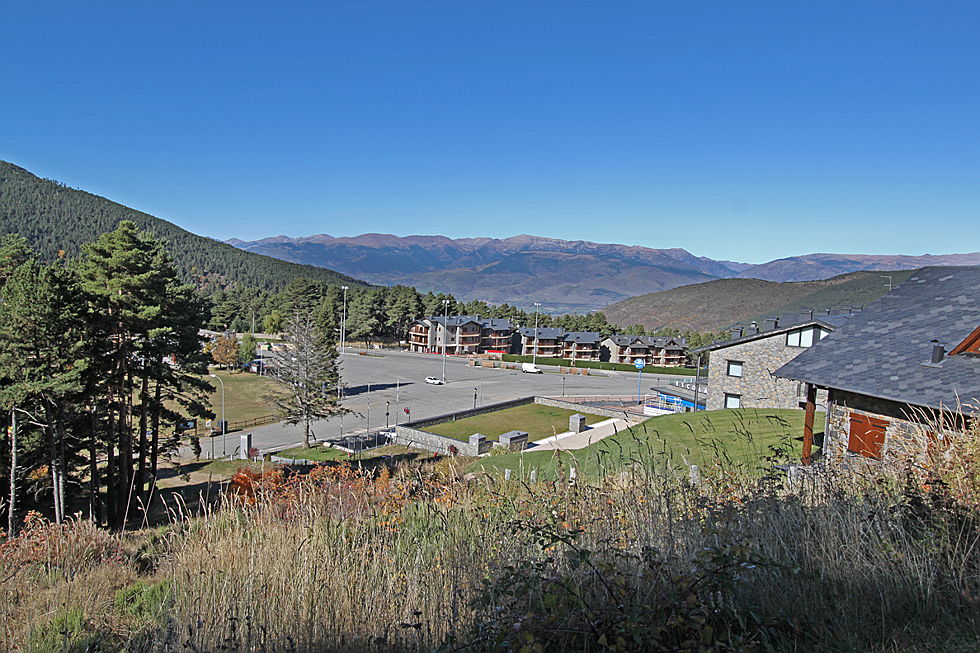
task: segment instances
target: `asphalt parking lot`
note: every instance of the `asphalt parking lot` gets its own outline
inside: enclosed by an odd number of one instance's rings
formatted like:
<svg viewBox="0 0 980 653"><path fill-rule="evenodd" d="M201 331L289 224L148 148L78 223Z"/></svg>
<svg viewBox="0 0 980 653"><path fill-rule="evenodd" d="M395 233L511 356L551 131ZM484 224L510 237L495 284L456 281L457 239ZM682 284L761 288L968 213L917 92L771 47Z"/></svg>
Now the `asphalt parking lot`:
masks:
<svg viewBox="0 0 980 653"><path fill-rule="evenodd" d="M525 374L520 371L467 366L464 358L447 357L445 361L446 385L431 385L424 382L426 376L443 377L443 359L440 355L384 351L362 355L350 351L341 355L342 378L348 390L343 404L350 414L316 422L312 429L317 439L334 439L346 434L425 418L526 396L597 395L635 395L637 391L637 375L629 372L603 372L606 376L563 375L549 371L558 369L543 367L545 374ZM252 429L253 447L263 450L299 444L303 441L303 425L270 424ZM692 377L643 374L642 392L647 393L658 387L667 388L670 381ZM230 452L238 447L240 433L228 434L225 449ZM217 448L221 449L221 436L215 437ZM211 442L201 442L208 448Z"/></svg>

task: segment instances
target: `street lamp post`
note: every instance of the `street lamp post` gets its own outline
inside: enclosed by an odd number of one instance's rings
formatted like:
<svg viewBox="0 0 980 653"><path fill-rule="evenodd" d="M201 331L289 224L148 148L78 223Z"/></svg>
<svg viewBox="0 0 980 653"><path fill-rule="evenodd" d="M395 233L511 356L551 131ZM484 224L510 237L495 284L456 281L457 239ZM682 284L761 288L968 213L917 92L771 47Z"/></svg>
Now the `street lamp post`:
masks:
<svg viewBox="0 0 980 653"><path fill-rule="evenodd" d="M344 352L345 348L346 326L346 307L348 286L345 285L341 287L343 291L343 303L341 327L341 352Z"/></svg>
<svg viewBox="0 0 980 653"><path fill-rule="evenodd" d="M538 328L538 310L540 306L540 303L536 302L534 303L535 309L535 318L534 341L534 348L532 352L532 366L536 366L536 355L539 347Z"/></svg>
<svg viewBox="0 0 980 653"><path fill-rule="evenodd" d="M443 300L444 306L444 320L442 333L443 357L442 380L444 385L446 381L446 365L447 345L448 321L448 306L450 301L448 298Z"/></svg>
<svg viewBox="0 0 980 653"><path fill-rule="evenodd" d="M222 406L222 426L221 430L222 440L222 448L223 458L226 454L226 438L225 438L227 426L225 411L225 391L223 381L220 377L215 374L208 375L218 380L220 384L222 398L221 402Z"/></svg>

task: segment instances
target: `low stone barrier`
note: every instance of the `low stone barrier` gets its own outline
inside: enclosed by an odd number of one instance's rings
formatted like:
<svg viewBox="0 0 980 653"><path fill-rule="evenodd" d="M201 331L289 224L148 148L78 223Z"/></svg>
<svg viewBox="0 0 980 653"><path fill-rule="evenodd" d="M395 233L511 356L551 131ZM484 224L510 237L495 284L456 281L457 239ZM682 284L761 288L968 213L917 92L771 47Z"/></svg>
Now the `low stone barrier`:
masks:
<svg viewBox="0 0 980 653"><path fill-rule="evenodd" d="M489 441L481 434L472 434L467 442L426 431L424 427L532 403L607 417L623 418L623 411L611 410L553 398L541 397L524 397L513 400L401 424L395 427L394 443L402 445L448 455L456 453L471 456L477 456L488 452L496 443ZM527 447L528 434L520 431L513 431L500 436L499 444L515 450Z"/></svg>
<svg viewBox="0 0 980 653"><path fill-rule="evenodd" d="M624 418L624 410L619 410L592 406L585 404L553 398L543 397L534 397L534 403L559 408L571 410L581 413L585 413L614 418Z"/></svg>

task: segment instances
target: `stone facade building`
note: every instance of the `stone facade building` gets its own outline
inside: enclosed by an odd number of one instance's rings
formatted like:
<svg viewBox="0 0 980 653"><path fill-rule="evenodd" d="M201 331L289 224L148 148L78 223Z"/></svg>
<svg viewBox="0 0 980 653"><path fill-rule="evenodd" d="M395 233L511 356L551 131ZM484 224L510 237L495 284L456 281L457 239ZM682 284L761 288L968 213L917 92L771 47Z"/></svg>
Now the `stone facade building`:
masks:
<svg viewBox="0 0 980 653"><path fill-rule="evenodd" d="M694 353L711 352L707 378L706 410L730 408L799 408L805 400L802 383L774 376L774 372L843 324L851 317L852 311L805 312L766 320L761 330L755 325L733 328L730 339L698 349Z"/></svg>
<svg viewBox="0 0 980 653"><path fill-rule="evenodd" d="M923 268L850 321L845 329L835 332L775 372L782 379L806 384L807 408L804 430L804 461L808 458L813 431L817 389L828 392L823 452L827 460L844 460L849 458L898 459L924 455L931 443L943 441L941 431L960 428L966 416L980 416L980 266Z"/></svg>

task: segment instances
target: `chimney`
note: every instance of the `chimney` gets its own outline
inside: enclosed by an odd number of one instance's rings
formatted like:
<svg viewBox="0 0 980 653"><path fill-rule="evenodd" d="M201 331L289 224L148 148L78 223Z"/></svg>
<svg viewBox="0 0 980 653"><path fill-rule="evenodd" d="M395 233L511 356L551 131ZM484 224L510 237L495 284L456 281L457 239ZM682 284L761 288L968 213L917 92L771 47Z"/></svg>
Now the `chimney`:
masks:
<svg viewBox="0 0 980 653"><path fill-rule="evenodd" d="M778 327L778 318L776 317L765 318L764 325L764 329L762 329L766 331L773 330Z"/></svg>
<svg viewBox="0 0 980 653"><path fill-rule="evenodd" d="M831 313L831 309L827 308L824 309L814 310L814 315L819 316L829 316Z"/></svg>
<svg viewBox="0 0 980 653"><path fill-rule="evenodd" d="M731 339L737 339L742 337L743 330L742 327L733 327L731 330Z"/></svg>
<svg viewBox="0 0 980 653"><path fill-rule="evenodd" d="M804 316L804 320L812 320L814 312L813 309L802 309L800 313Z"/></svg>
<svg viewBox="0 0 980 653"><path fill-rule="evenodd" d="M931 362L933 364L939 364L943 359L946 353L944 346L937 340L931 341L932 345Z"/></svg>

